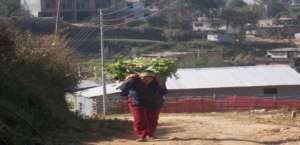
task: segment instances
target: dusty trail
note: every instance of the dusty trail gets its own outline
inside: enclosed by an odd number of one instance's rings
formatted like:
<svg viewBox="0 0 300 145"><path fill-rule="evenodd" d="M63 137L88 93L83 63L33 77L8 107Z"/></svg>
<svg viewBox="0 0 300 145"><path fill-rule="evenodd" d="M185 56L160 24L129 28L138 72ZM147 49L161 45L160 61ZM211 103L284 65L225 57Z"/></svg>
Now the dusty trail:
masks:
<svg viewBox="0 0 300 145"><path fill-rule="evenodd" d="M134 136L130 134L125 134L118 138L107 141L95 142L86 144L95 145L138 145L142 144L149 145L222 145L296 145L300 145L300 118L296 118L296 120L292 121L287 116L280 114L273 115L267 114L259 115L255 115L247 113L211 113L207 114L165 114L161 115L157 132L158 139L144 143L136 142Z"/></svg>

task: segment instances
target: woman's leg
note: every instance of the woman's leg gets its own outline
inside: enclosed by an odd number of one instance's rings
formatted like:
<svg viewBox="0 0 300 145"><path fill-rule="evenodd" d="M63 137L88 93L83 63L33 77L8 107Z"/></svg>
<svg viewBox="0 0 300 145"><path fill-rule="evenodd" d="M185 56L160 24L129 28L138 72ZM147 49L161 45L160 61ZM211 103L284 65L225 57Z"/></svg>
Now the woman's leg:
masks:
<svg viewBox="0 0 300 145"><path fill-rule="evenodd" d="M160 109L156 109L150 110L148 108L146 112L147 116L147 135L150 135L148 136L153 137L158 124Z"/></svg>
<svg viewBox="0 0 300 145"><path fill-rule="evenodd" d="M146 135L147 131L146 132L147 126L146 110L145 108L133 106L130 102L129 104L129 106L131 113L132 111L134 122L133 124L134 128L133 127L134 131L134 132L139 138L144 139Z"/></svg>

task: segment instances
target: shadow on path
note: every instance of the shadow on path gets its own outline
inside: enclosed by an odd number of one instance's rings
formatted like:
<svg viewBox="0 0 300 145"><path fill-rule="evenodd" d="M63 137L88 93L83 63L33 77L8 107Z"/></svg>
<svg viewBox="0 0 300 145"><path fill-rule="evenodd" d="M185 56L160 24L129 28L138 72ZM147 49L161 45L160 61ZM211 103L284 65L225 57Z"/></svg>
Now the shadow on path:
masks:
<svg viewBox="0 0 300 145"><path fill-rule="evenodd" d="M242 139L230 138L219 139L217 138L185 138L176 137L172 138L164 138L158 139L151 141L148 142L155 142L172 141L193 141L197 140L202 141L212 141L216 142L225 141L233 141L244 142L248 142L262 144L268 145L281 144L295 142L300 141L300 139L288 139L284 140L270 141L258 141Z"/></svg>

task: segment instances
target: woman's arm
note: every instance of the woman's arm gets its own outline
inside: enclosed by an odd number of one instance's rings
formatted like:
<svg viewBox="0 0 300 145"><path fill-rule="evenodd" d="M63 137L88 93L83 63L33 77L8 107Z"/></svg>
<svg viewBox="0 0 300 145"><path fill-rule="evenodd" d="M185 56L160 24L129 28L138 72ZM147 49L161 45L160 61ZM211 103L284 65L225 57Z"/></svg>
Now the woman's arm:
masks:
<svg viewBox="0 0 300 145"><path fill-rule="evenodd" d="M121 90L121 95L124 96L128 96L129 91L132 87L133 85L133 81L134 80L131 79L127 80L121 84L121 85L117 88Z"/></svg>

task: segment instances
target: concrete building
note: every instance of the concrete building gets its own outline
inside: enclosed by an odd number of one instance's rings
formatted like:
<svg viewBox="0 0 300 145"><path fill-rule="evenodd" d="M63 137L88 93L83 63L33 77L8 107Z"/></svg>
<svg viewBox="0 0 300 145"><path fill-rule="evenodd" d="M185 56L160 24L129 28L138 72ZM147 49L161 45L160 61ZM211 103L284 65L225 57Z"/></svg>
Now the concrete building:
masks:
<svg viewBox="0 0 300 145"><path fill-rule="evenodd" d="M177 75L178 79L174 78L170 78L167 82L167 86L170 91L169 96L207 96L218 95L222 96L226 95L251 96L267 96L271 95L284 96L292 96L300 94L300 74L295 71L294 69L287 65L271 65L269 66L254 66L232 67L211 68L189 69L182 69L178 70Z"/></svg>
<svg viewBox="0 0 300 145"><path fill-rule="evenodd" d="M98 17L98 12L100 8L111 8L105 12L110 14L115 13L114 10L118 11L123 13L118 13L119 17L125 17L122 15L128 15L126 14L131 13L134 15L139 18L144 16L147 11L145 9L145 5L142 1L138 0L62 0L61 7L61 11L60 16L63 20L68 21L76 22L81 21L87 21L94 17ZM41 0L41 10L38 15L40 17L55 17L56 15L56 11L58 6L56 2L58 1L56 0ZM110 19L114 19L116 17L107 17ZM150 2L149 5L153 4L154 3Z"/></svg>
<svg viewBox="0 0 300 145"><path fill-rule="evenodd" d="M294 69L287 65L271 65L269 66L256 66L234 67L208 68L179 69L177 73L177 77L169 78L166 83L169 92L166 98L170 99L174 98L183 97L224 96L245 96L272 97L277 96L278 98L282 97L295 96L299 97L300 93L300 74L295 71ZM97 87L73 93L77 104L73 105L76 111L84 115L91 116L102 112L102 86ZM118 105L118 101L122 100L119 94L119 90L117 90L118 84L109 84L107 87L108 100L109 108L114 108L114 105Z"/></svg>
<svg viewBox="0 0 300 145"><path fill-rule="evenodd" d="M231 34L223 34L219 33L221 34L215 33L216 34L212 33L211 34L207 34L207 40L210 41L215 42L219 42L234 43L236 40L236 36Z"/></svg>
<svg viewBox="0 0 300 145"><path fill-rule="evenodd" d="M300 48L279 48L277 49L272 49L267 51L266 54L266 58L259 58L256 60L256 64L259 65L263 65L280 64L284 64L289 65L295 69L299 72L300 72Z"/></svg>
<svg viewBox="0 0 300 145"><path fill-rule="evenodd" d="M290 6L300 5L300 0L280 0L281 3L285 5L292 5Z"/></svg>
<svg viewBox="0 0 300 145"><path fill-rule="evenodd" d="M197 19L193 21L192 26L193 24L193 31L226 31L227 29L226 22L224 20L217 18L212 19L207 17L198 17Z"/></svg>
<svg viewBox="0 0 300 145"><path fill-rule="evenodd" d="M256 35L260 37L267 38L274 38L279 39L286 38L291 39L295 37L295 34L300 32L300 28L299 21L295 19L286 17L282 17L278 19L267 19L259 20L257 24Z"/></svg>
<svg viewBox="0 0 300 145"><path fill-rule="evenodd" d="M63 0L61 4L61 11L60 15L64 20L69 21L76 21L81 20L88 19L95 15L97 13L97 9L96 0ZM56 12L58 5L56 0L41 0L41 12L39 12L39 17L54 17L56 16Z"/></svg>

